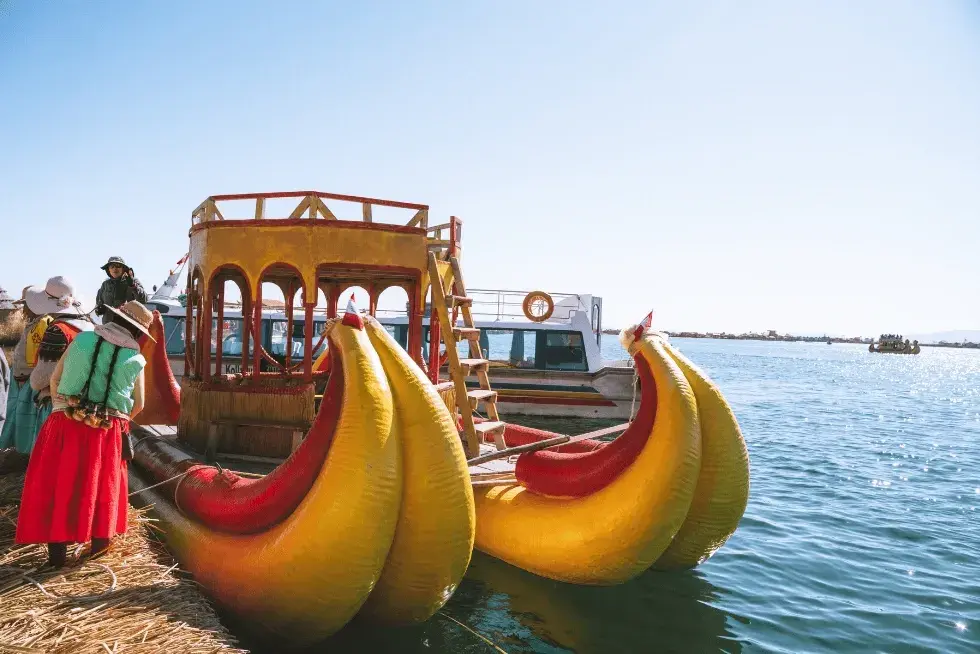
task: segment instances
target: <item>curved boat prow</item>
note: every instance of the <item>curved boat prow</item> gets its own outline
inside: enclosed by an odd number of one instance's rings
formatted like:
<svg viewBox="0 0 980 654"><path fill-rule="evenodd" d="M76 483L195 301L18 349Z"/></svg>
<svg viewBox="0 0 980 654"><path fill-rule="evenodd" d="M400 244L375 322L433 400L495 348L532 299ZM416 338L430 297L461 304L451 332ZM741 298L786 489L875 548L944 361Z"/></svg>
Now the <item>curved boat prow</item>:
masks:
<svg viewBox="0 0 980 654"><path fill-rule="evenodd" d="M159 311L153 311L153 320L149 331L155 341L145 337L141 346L141 352L147 362L145 370L144 409L136 416L134 423L141 425L161 424L166 425L177 425L180 408L180 387L174 376L167 357L164 325Z"/></svg>
<svg viewBox="0 0 980 654"><path fill-rule="evenodd" d="M515 480L479 488L476 494L478 549L539 575L566 582L597 585L621 584L650 568L690 568L709 558L734 532L746 507L749 475L747 451L735 418L719 390L700 370L670 346L664 335L650 330L649 319L625 331L620 338L634 360L640 384L639 410L623 434L611 443L593 442L589 449L526 452L517 457ZM558 435L542 433L540 437L527 433L530 441Z"/></svg>

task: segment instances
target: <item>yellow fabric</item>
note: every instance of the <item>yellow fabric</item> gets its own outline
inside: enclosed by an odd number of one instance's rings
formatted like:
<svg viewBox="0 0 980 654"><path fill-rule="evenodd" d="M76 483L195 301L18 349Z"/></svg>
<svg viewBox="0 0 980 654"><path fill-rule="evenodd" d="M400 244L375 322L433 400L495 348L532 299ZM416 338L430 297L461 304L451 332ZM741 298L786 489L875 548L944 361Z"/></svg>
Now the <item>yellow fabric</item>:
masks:
<svg viewBox="0 0 980 654"><path fill-rule="evenodd" d="M472 555L475 527L474 501L464 450L452 416L433 386L405 351L375 319L366 317L366 330L386 372L392 391L404 466L402 503L393 544L380 579L361 612L364 616L388 624L403 624L425 621L443 606L461 581Z"/></svg>
<svg viewBox="0 0 980 654"><path fill-rule="evenodd" d="M42 316L28 332L26 336L25 361L30 368L35 367L38 359L39 348L44 334L48 327L53 321L52 316Z"/></svg>

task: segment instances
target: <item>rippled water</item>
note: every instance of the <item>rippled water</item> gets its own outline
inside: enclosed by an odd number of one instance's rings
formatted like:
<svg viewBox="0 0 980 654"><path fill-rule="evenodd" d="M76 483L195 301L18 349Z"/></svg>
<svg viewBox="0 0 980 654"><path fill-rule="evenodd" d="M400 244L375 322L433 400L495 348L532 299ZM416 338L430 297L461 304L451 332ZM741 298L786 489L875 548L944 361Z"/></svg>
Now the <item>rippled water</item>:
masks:
<svg viewBox="0 0 980 654"><path fill-rule="evenodd" d="M749 445L752 476L750 502L737 533L714 557L694 571L675 573L649 572L628 584L610 588L577 587L544 580L477 552L462 585L443 611L509 652L751 652L926 652L980 652L980 415L980 352L925 348L920 356L870 354L862 346L674 339L673 343L709 373L730 401ZM496 650L441 614L418 628L384 631L352 625L323 648L333 651L488 652ZM602 345L614 359L615 338L607 337Z"/></svg>

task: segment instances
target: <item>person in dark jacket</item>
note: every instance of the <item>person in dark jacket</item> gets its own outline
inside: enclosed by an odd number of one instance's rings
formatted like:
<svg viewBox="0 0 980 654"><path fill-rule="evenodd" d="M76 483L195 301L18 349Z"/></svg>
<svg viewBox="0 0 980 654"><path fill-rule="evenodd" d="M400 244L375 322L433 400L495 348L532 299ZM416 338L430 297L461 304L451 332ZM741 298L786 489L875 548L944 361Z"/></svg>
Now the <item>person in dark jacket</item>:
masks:
<svg viewBox="0 0 980 654"><path fill-rule="evenodd" d="M147 295L134 273L121 257L112 256L102 268L109 277L101 286L97 294L95 313L102 318L103 323L110 323L114 321L115 312L107 311L106 307L117 309L127 302L135 300L144 305L147 301Z"/></svg>

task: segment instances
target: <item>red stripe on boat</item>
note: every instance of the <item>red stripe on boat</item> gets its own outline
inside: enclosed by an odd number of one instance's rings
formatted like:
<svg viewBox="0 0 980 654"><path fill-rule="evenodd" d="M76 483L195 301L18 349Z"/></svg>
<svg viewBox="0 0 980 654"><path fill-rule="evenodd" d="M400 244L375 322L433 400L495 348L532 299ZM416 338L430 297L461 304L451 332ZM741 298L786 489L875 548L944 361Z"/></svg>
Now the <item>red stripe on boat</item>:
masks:
<svg viewBox="0 0 980 654"><path fill-rule="evenodd" d="M344 376L338 348L331 348L331 372L318 414L306 438L294 453L271 473L260 479L244 479L226 470L222 476L213 468L197 468L184 478L177 491L176 503L186 515L215 529L231 533L246 534L264 531L287 518L309 492L322 467L332 443L344 396Z"/></svg>
<svg viewBox="0 0 980 654"><path fill-rule="evenodd" d="M636 458L647 442L656 417L657 394L655 382L649 366L641 357L635 357L636 370L639 376L641 385L641 398L638 413L625 432L616 439L602 447L588 452L567 452L537 451L520 455L517 461L515 475L519 482L531 491L545 495L565 497L582 497L596 492L617 478Z"/></svg>

